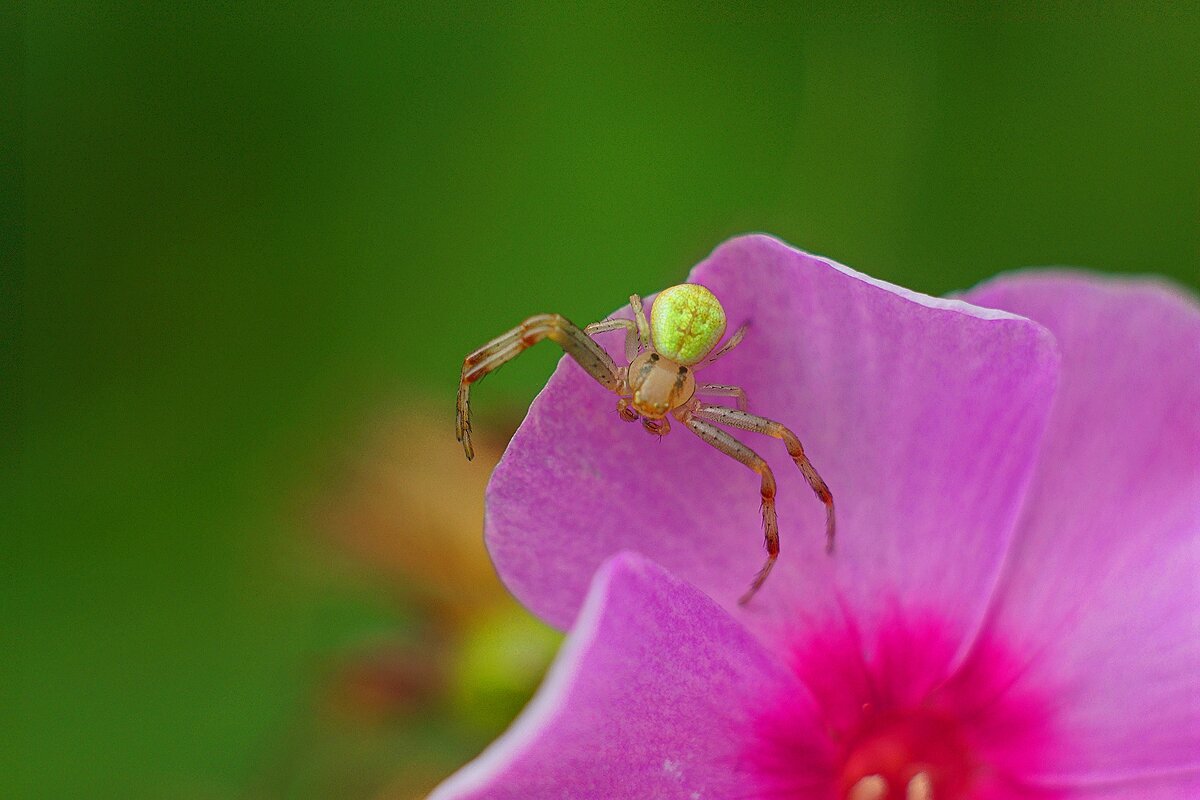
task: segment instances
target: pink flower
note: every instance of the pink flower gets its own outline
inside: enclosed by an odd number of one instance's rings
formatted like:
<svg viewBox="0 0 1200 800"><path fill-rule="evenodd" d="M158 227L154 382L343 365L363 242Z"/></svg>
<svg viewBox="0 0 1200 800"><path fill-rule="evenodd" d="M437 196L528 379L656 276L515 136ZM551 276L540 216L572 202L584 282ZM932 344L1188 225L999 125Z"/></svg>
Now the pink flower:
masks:
<svg viewBox="0 0 1200 800"><path fill-rule="evenodd" d="M1163 284L1062 271L1018 273L981 285L960 301L925 297L872 279L760 235L723 244L689 279L715 291L735 324L753 323L745 343L706 374L707 380L744 386L753 411L793 426L837 498L839 549L824 555L822 510L775 439L741 437L771 462L780 483L781 560L760 594L744 609L735 603L761 561L757 477L686 432L657 442L616 417L614 399L566 360L542 392L495 474L488 491L487 540L501 577L528 608L571 633L538 695L506 734L434 793L434 798L799 798L819 800L930 797L941 800L1020 798L1195 798L1200 789L1200 308Z"/></svg>

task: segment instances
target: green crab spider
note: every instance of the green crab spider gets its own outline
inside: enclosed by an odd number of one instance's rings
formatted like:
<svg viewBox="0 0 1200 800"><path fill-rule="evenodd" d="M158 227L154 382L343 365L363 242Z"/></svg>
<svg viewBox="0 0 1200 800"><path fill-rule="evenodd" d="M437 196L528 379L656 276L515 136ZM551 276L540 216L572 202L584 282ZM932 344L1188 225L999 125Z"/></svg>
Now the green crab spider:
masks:
<svg viewBox="0 0 1200 800"><path fill-rule="evenodd" d="M559 314L537 314L468 355L464 361L457 399L457 436L468 459L473 459L469 401L469 387L544 338L555 342L601 385L618 395L617 412L624 421L641 421L646 431L660 438L671 432L671 416L710 445L752 469L760 476L761 512L768 558L738 602L745 606L766 580L781 551L775 505L776 481L767 461L716 424L764 434L781 440L813 492L826 508L826 551L832 552L835 533L835 513L831 491L809 460L797 435L781 423L749 413L746 394L741 387L697 382L694 374L728 353L742 341L748 326L743 325L720 348L716 348L726 330L726 315L718 299L706 288L696 284L681 284L662 291L654 301L648 321L638 294L629 298L636 320L608 319L581 329ZM593 338L595 334L624 329L627 366L619 366ZM701 402L700 396L732 398L737 408Z"/></svg>

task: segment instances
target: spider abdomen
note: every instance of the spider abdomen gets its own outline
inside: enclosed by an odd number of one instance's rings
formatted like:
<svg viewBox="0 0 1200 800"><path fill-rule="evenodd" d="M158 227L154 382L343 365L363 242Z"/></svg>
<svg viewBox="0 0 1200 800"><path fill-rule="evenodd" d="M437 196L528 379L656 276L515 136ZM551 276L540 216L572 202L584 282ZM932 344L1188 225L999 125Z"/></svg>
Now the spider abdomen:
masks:
<svg viewBox="0 0 1200 800"><path fill-rule="evenodd" d="M665 358L682 365L688 366L698 363L713 349L723 336L726 328L726 315L719 301L710 290L697 284L682 284L664 290L655 299L651 308L650 325L654 348Z"/></svg>

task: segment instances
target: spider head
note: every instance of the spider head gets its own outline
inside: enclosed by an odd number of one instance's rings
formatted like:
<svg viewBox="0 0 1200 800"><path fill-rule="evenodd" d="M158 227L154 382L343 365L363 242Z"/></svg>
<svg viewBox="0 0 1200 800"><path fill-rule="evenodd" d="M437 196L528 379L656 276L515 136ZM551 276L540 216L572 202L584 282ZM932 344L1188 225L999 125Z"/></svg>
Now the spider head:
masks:
<svg viewBox="0 0 1200 800"><path fill-rule="evenodd" d="M628 368L629 384L633 394L631 406L643 417L652 420L664 418L669 412L690 400L695 391L695 378L690 368L654 352L646 352L635 358Z"/></svg>

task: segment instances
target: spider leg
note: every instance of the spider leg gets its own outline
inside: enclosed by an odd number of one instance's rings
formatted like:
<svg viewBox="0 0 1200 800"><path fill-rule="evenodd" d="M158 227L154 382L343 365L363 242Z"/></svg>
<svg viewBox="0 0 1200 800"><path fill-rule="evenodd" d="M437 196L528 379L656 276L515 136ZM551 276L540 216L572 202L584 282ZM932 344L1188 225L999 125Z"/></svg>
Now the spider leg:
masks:
<svg viewBox="0 0 1200 800"><path fill-rule="evenodd" d="M605 350L570 321L558 314L543 314L530 317L515 328L486 344L469 355L464 361L457 398L456 437L463 445L467 458L472 460L474 453L471 441L469 395L470 386L543 339L549 339L557 344L599 383L609 390L619 393L624 383L623 376Z"/></svg>
<svg viewBox="0 0 1200 800"><path fill-rule="evenodd" d="M826 551L832 552L834 543L836 522L833 498L830 490L807 457L798 436L781 423L740 410L701 404L690 412L703 419L742 429L765 434L783 440L789 454L797 465L817 498L826 506Z"/></svg>
<svg viewBox="0 0 1200 800"><path fill-rule="evenodd" d="M745 605L762 586L774 565L780 550L778 527L775 505L776 483L771 469L763 458L724 430L690 415L685 421L686 426L707 443L745 465L759 474L761 479L760 493L762 500L761 508L767 556L765 563L753 579L751 585L738 601L740 605Z"/></svg>
<svg viewBox="0 0 1200 800"><path fill-rule="evenodd" d="M589 336L622 328L626 329L625 344L625 354L628 361L634 360L642 348L642 341L636 324L633 320L621 319L611 319L589 324L583 331Z"/></svg>
<svg viewBox="0 0 1200 800"><path fill-rule="evenodd" d="M636 324L640 340L643 345L647 347L653 348L649 326L640 295L633 294L630 298L630 303L635 315Z"/></svg>
<svg viewBox="0 0 1200 800"><path fill-rule="evenodd" d="M720 348L710 354L695 366L695 369L700 369L711 364L735 348L744 338L750 325L747 323L738 328L731 338L726 341Z"/></svg>
<svg viewBox="0 0 1200 800"><path fill-rule="evenodd" d="M748 400L745 392L741 387L721 384L699 384L696 390L697 394L712 396L718 396L735 397L737 408L742 411L748 411Z"/></svg>

